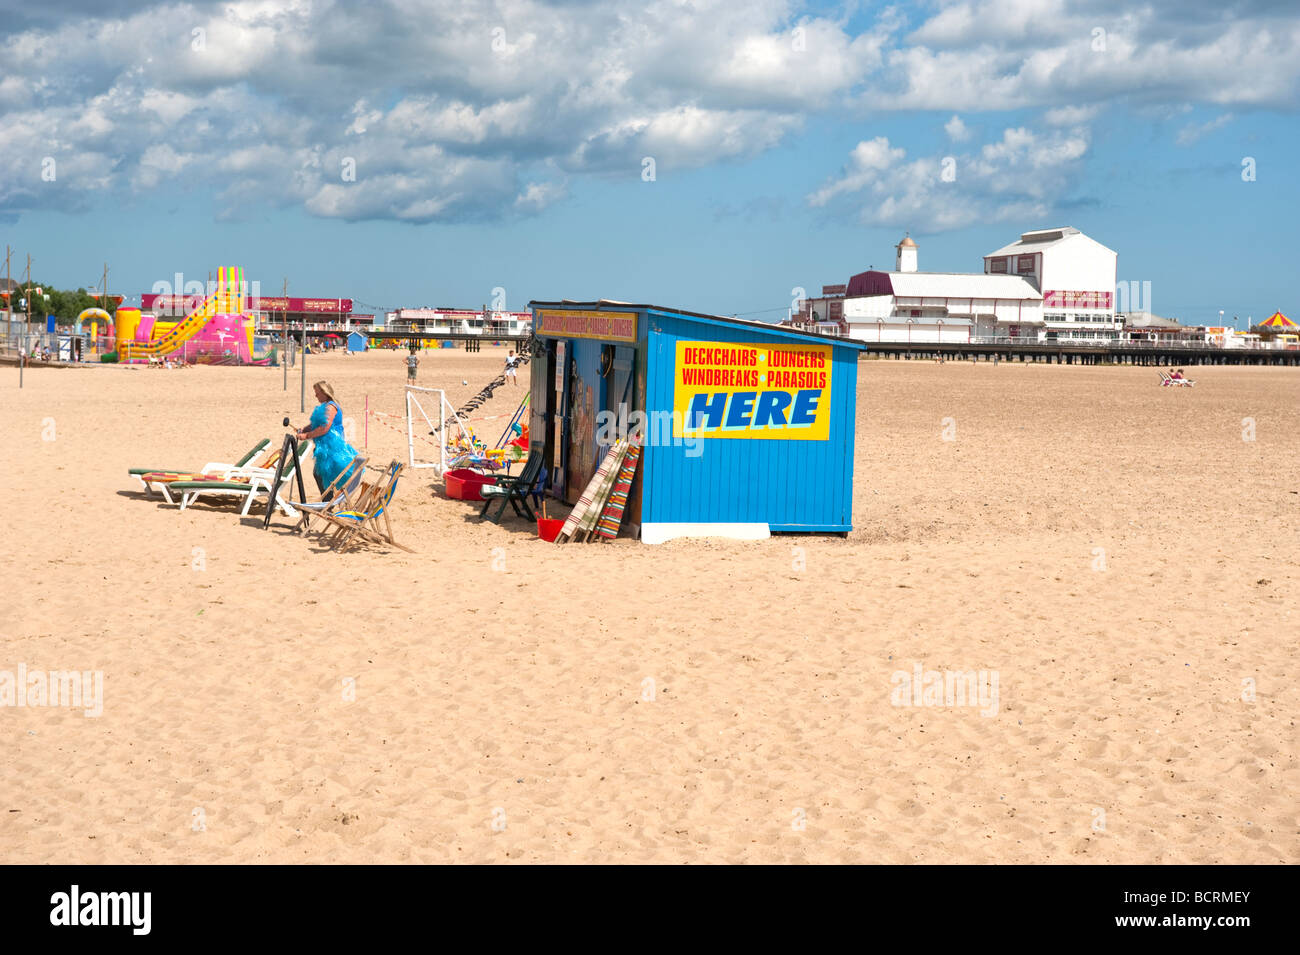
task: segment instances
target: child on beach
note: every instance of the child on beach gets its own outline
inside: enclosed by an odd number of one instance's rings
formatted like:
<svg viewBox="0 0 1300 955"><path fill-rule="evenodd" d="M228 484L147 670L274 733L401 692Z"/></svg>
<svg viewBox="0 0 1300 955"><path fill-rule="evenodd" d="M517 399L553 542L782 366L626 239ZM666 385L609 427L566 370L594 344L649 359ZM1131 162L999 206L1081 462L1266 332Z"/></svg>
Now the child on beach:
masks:
<svg viewBox="0 0 1300 955"><path fill-rule="evenodd" d="M514 354L512 349L505 360L505 380L513 382L516 386L518 385L517 376L517 367L518 359Z"/></svg>
<svg viewBox="0 0 1300 955"><path fill-rule="evenodd" d="M415 352L414 348L412 348L406 360L407 366L407 378L408 382L413 384L416 380L416 370L419 363L419 359Z"/></svg>

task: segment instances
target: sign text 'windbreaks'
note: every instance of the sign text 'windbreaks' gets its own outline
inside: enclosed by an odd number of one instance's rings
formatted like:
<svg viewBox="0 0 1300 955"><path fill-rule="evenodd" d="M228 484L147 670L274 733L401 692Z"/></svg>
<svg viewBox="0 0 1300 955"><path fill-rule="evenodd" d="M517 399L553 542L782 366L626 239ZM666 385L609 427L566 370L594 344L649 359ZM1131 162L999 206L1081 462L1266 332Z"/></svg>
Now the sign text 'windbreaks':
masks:
<svg viewBox="0 0 1300 955"><path fill-rule="evenodd" d="M830 345L767 345L718 342L678 341L676 347L674 394L674 437L748 438L774 440L828 440L829 430L832 362Z"/></svg>

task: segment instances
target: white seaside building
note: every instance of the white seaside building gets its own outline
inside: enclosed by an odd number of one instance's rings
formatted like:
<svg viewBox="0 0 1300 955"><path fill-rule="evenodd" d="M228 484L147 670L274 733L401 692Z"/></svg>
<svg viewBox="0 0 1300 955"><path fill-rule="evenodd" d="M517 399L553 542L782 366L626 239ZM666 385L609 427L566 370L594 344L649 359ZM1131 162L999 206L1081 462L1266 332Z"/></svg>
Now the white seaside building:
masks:
<svg viewBox="0 0 1300 955"><path fill-rule="evenodd" d="M933 343L1005 339L1112 339L1120 333L1114 310L1116 254L1073 228L1065 228L1023 233L1018 241L984 257L984 273L943 273L918 271L918 246L907 236L896 247L895 271L867 271L849 279L841 310L848 337L866 341Z"/></svg>
<svg viewBox="0 0 1300 955"><path fill-rule="evenodd" d="M1119 338L1122 325L1116 318L1115 297L1118 254L1072 227L1024 232L1019 240L984 256L985 274L1015 275L1032 281L1042 294L1042 338L1112 340Z"/></svg>

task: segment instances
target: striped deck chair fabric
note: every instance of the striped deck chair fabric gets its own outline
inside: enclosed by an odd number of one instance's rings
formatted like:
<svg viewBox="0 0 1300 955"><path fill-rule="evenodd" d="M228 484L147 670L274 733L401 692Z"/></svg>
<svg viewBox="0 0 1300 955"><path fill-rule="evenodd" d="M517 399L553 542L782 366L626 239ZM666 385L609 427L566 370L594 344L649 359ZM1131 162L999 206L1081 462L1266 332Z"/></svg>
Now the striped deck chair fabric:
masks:
<svg viewBox="0 0 1300 955"><path fill-rule="evenodd" d="M628 495L638 466L641 449L640 445L631 445L627 452L596 526L596 534L603 539L616 539L622 523Z"/></svg>
<svg viewBox="0 0 1300 955"><path fill-rule="evenodd" d="M574 507L556 539L558 543L593 529L603 504L609 492L627 446L627 439L620 439L612 445Z"/></svg>

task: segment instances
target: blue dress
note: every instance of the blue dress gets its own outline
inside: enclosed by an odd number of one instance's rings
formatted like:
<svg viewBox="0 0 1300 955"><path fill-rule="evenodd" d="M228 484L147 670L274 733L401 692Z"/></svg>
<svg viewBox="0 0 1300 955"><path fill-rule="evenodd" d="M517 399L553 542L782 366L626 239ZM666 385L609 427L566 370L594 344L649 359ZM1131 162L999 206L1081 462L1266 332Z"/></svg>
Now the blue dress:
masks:
<svg viewBox="0 0 1300 955"><path fill-rule="evenodd" d="M325 427L328 406L333 405L335 412L333 423L327 432L314 439L314 461L313 470L316 479L322 488L328 487L349 465L357 453L344 438L343 413L337 402L331 401L317 405L311 416L309 430Z"/></svg>

